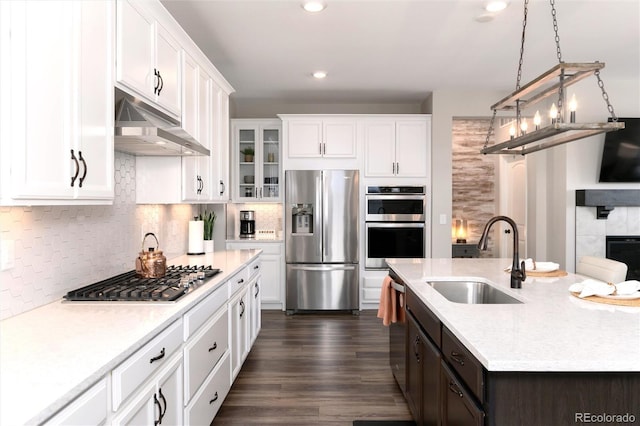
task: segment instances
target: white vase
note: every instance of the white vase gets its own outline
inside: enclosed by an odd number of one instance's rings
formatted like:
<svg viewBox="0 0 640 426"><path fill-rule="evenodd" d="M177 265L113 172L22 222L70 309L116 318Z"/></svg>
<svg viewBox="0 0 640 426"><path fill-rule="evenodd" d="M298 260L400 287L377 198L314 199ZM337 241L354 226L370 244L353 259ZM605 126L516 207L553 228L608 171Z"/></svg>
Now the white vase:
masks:
<svg viewBox="0 0 640 426"><path fill-rule="evenodd" d="M214 252L214 241L212 240L204 240L204 252L206 253L210 253Z"/></svg>

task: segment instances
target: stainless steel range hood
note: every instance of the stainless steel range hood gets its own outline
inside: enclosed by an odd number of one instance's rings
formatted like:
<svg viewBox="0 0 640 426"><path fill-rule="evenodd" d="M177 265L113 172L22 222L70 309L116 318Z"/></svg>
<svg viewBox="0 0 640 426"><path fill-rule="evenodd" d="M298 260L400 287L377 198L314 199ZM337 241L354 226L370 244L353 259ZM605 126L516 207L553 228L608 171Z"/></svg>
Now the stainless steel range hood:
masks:
<svg viewBox="0 0 640 426"><path fill-rule="evenodd" d="M148 156L189 156L210 155L210 150L203 146L184 130L180 126L180 122L165 114L140 100L120 91L116 91L115 144L115 150L135 155Z"/></svg>

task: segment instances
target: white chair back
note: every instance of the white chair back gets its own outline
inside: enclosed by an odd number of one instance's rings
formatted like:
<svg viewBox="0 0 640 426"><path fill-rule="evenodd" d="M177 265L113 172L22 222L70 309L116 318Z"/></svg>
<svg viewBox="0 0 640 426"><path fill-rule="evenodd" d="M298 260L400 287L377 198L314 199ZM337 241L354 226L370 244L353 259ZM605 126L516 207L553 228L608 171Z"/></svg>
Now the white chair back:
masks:
<svg viewBox="0 0 640 426"><path fill-rule="evenodd" d="M626 264L621 262L610 259L590 256L583 256L579 261L576 268L576 273L609 283L618 283L625 281L628 268Z"/></svg>

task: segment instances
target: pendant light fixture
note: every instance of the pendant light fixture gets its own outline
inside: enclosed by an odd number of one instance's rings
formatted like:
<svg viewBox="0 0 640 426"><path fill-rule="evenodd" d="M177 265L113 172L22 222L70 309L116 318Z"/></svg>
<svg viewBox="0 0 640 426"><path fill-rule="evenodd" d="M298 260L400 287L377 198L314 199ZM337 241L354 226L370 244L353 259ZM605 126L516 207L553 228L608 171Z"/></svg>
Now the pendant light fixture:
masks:
<svg viewBox="0 0 640 426"><path fill-rule="evenodd" d="M481 150L481 154L519 154L523 155L594 135L624 128L624 123L618 121L600 76L600 71L605 64L597 61L592 63L565 63L562 58L559 39L555 5L555 0L550 0L558 61L558 64L527 84L521 86L521 82L525 37L529 0L524 0L524 14L519 63L517 75L516 90L508 96L491 106L493 113L484 146ZM578 103L574 94L567 106L566 97L567 87L594 74L596 78L611 117L611 122L589 123L576 123L576 112ZM495 120L498 111L507 111L515 114L515 124L511 127L509 140L489 146L489 141L493 132ZM548 114L541 114L537 109L531 126L521 115L524 110L539 102L556 95Z"/></svg>

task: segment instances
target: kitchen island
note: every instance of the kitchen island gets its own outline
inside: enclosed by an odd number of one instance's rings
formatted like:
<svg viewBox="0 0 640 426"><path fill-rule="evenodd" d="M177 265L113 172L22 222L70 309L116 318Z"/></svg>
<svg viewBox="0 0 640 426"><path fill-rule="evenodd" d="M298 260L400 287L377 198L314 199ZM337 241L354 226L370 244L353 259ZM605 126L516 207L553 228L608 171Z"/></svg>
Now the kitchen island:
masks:
<svg viewBox="0 0 640 426"><path fill-rule="evenodd" d="M172 333L177 336L175 356L170 358L181 362L183 335L185 342L200 315L202 319L199 324L204 324L206 316L215 314L199 307L215 296L221 301L217 305L226 311L226 302L236 290L230 280L240 276L247 282L249 265L256 268L261 250L229 250L198 256L181 256L168 261L168 265L210 265L223 271L175 302L71 302L57 301L0 322L0 425L40 424L99 382L104 382L103 391L105 395L112 392L111 372L133 356L166 329L175 329ZM98 405L111 420L111 409L106 400ZM220 344L222 350L228 346L225 341ZM199 309L196 315L188 316ZM180 406L183 398L179 395ZM185 325L182 331L183 316ZM155 407L151 405L152 415ZM168 349L167 358L171 356Z"/></svg>
<svg viewBox="0 0 640 426"><path fill-rule="evenodd" d="M475 424L497 425L504 424L577 424L593 413L600 415L629 415L640 422L640 308L602 304L576 298L568 292L569 286L586 278L573 274L552 278L527 278L520 289L510 289L510 275L503 270L511 264L511 259L408 259L404 260L389 260L389 266L408 286L407 306L416 305L430 314L441 330L435 336L423 330L433 344L434 352L442 366L441 371L467 368L475 362L478 366L478 376L460 377L453 375L461 384L440 381L438 387L440 402L447 399L447 392L462 398L469 394L480 414ZM486 282L521 302L512 304L465 304L451 302L426 282L439 280L477 280ZM468 351L469 357L465 367L460 367L459 353ZM458 344L461 351L448 353L451 344ZM446 404L437 409L448 410ZM412 356L410 345L408 359Z"/></svg>

